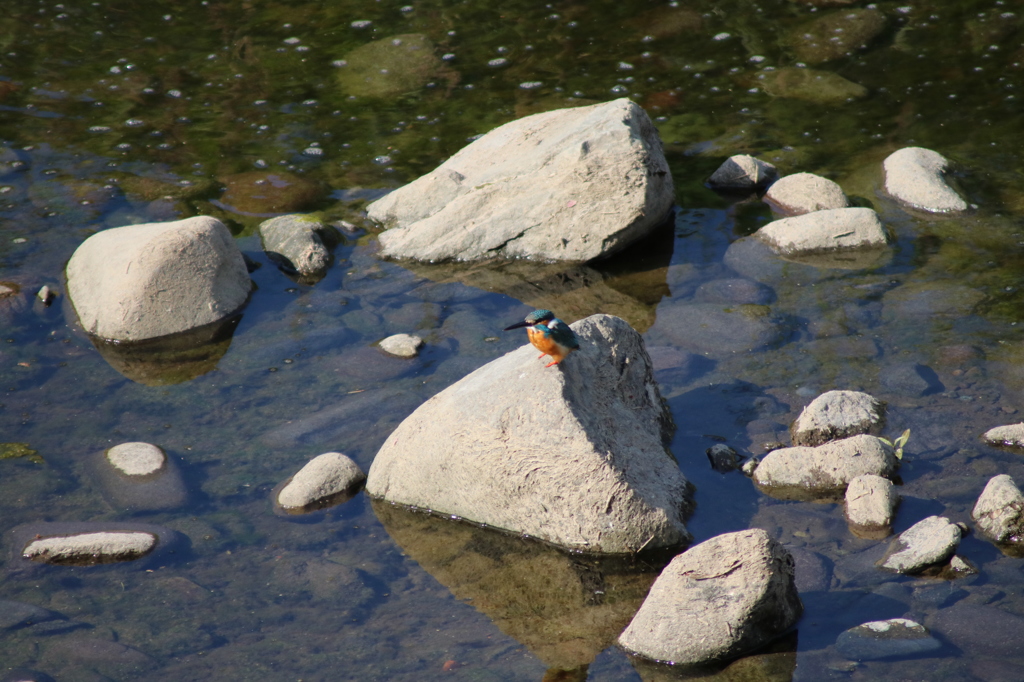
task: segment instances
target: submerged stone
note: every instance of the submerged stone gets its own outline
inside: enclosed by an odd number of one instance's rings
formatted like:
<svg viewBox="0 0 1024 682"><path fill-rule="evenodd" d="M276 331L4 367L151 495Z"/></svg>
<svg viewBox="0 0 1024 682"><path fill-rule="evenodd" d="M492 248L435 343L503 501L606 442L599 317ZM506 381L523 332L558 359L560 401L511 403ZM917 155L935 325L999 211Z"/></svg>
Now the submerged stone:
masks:
<svg viewBox="0 0 1024 682"><path fill-rule="evenodd" d="M876 660L890 658L914 656L938 650L942 645L922 624L903 618L895 618L887 620L865 623L845 631L840 634L836 642L836 651L849 660Z"/></svg>

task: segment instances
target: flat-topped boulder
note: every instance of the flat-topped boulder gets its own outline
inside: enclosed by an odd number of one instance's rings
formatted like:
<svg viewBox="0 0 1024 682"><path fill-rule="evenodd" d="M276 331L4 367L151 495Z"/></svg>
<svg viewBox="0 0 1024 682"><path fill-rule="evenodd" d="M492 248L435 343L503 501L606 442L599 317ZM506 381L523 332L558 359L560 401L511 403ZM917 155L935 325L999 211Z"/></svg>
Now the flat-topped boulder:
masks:
<svg viewBox="0 0 1024 682"><path fill-rule="evenodd" d="M397 427L377 454L368 474L366 493L390 502L433 511L544 540L571 550L614 554L685 545L691 538L684 521L692 505L691 487L664 445L672 430L671 417L658 392L642 337L623 320L609 315L594 315L571 325L581 346L558 365L547 367L529 344L485 365L427 401Z"/></svg>
<svg viewBox="0 0 1024 682"><path fill-rule="evenodd" d="M379 236L383 256L424 261L467 261L491 258L527 258L563 261L587 261L614 253L663 224L674 201L673 183L657 131L643 109L626 98L611 102L532 115L500 126L468 145L430 173L372 203L367 208L368 216L389 228Z"/></svg>
<svg viewBox="0 0 1024 682"><path fill-rule="evenodd" d="M225 225L213 217L199 216L179 221L125 226L101 231L86 239L73 254L66 268L67 291L84 331L101 339L117 341L140 341L194 329L223 319L237 312L247 300L252 286L242 255Z"/></svg>
<svg viewBox="0 0 1024 682"><path fill-rule="evenodd" d="M804 408L791 427L791 434L794 445L816 446L832 440L840 439L859 434L878 434L885 425L885 403L866 393L846 390L831 390L818 396Z"/></svg>
<svg viewBox="0 0 1024 682"><path fill-rule="evenodd" d="M820 210L774 221L759 229L754 235L770 245L775 252L784 255L820 254L840 251L863 250L884 248L888 242L886 231L874 209L859 207Z"/></svg>

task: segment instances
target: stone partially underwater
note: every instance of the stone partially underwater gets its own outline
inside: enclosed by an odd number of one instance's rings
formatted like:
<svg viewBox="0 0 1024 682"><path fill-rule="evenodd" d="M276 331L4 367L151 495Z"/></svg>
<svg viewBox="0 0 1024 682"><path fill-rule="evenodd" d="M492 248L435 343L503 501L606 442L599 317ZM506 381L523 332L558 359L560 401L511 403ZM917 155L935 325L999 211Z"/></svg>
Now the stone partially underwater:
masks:
<svg viewBox="0 0 1024 682"><path fill-rule="evenodd" d="M429 510L546 541L564 548L593 553L619 554L686 545L691 538L684 521L693 504L690 485L664 446L673 429L670 413L660 397L642 338L623 319L597 314L572 325L582 347L556 367L545 368L532 346L525 346L485 365L427 401L397 428L377 454L368 474L367 494L394 503Z"/></svg>

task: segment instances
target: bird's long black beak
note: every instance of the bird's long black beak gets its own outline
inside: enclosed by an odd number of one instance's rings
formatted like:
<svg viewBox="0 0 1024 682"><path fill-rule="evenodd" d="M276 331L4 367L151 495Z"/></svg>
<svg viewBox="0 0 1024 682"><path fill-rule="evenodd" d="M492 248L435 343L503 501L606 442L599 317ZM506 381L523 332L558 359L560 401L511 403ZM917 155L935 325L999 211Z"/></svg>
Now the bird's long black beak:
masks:
<svg viewBox="0 0 1024 682"><path fill-rule="evenodd" d="M524 320L520 322L516 323L505 328L504 327L504 331L507 331L528 326L530 324Z"/></svg>

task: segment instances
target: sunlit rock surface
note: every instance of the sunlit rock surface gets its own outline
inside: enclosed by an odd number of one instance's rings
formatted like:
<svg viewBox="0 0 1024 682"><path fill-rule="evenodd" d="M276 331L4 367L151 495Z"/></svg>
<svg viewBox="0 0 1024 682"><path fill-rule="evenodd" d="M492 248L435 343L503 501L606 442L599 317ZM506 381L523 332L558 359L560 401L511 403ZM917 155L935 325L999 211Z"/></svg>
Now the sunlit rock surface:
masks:
<svg viewBox="0 0 1024 682"><path fill-rule="evenodd" d="M342 453L328 452L315 457L305 464L283 487L277 495L276 501L285 510L294 512L321 508L347 500L358 490L365 480L365 474L354 461Z"/></svg>
<svg viewBox="0 0 1024 682"><path fill-rule="evenodd" d="M999 446L1024 447L1024 423L1015 423L1017 424L1003 425L995 427L986 431L982 438L986 442L991 445Z"/></svg>
<svg viewBox="0 0 1024 682"><path fill-rule="evenodd" d="M177 533L164 527L145 523L111 521L107 522L36 522L23 524L8 531L6 544L12 549L13 558L24 564L43 563L66 565L90 565L137 560L150 554L157 555L180 548L182 539Z"/></svg>
<svg viewBox="0 0 1024 682"><path fill-rule="evenodd" d="M869 394L857 391L834 390L825 392L817 397L803 409L791 428L791 434L794 445L816 446L826 442L859 434L879 434L886 423L886 405Z"/></svg>
<svg viewBox="0 0 1024 682"><path fill-rule="evenodd" d="M247 301L251 284L244 260L229 231L220 221L210 217L200 216L170 223L154 223L113 228L94 234L78 247L66 268L68 293L82 327L87 333L106 340L135 341L159 337L196 328L222 319L236 312Z"/></svg>
<svg viewBox="0 0 1024 682"><path fill-rule="evenodd" d="M878 562L879 567L899 573L912 574L943 565L952 558L958 547L963 533L962 528L945 517L931 516L920 521L896 537L891 543L883 559Z"/></svg>
<svg viewBox="0 0 1024 682"><path fill-rule="evenodd" d="M966 201L946 183L944 175L950 166L950 161L935 151L918 147L906 147L888 156L883 163L885 178L885 189L891 196L913 208L933 213L951 213L965 211L968 207Z"/></svg>
<svg viewBox="0 0 1024 682"><path fill-rule="evenodd" d="M877 475L866 474L854 478L848 486L845 496L845 514L852 533L860 537L878 539L886 537L890 534L896 508L901 498L892 481Z"/></svg>
<svg viewBox="0 0 1024 682"><path fill-rule="evenodd" d="M785 548L759 528L717 536L696 546L678 556L663 570L637 614L618 640L622 647L643 657L673 664L697 664L732 659L782 636L800 617L803 607L796 589L794 561Z"/></svg>
<svg viewBox="0 0 1024 682"><path fill-rule="evenodd" d="M765 201L775 209L784 214L797 215L823 210L845 208L849 206L848 200L840 186L832 180L810 173L796 173L782 178L771 185L764 197Z"/></svg>
<svg viewBox="0 0 1024 682"><path fill-rule="evenodd" d="M572 325L582 347L557 366L545 367L532 346L525 346L487 364L427 401L397 428L377 454L368 474L367 492L374 497L458 517L549 541L563 547L597 553L623 553L686 544L691 537L683 522L691 505L690 486L663 444L673 426L659 394L641 337L620 318L597 314Z"/></svg>
<svg viewBox="0 0 1024 682"><path fill-rule="evenodd" d="M734 155L725 161L708 179L708 185L715 189L730 190L749 190L764 186L778 178L777 168L772 164L748 155Z"/></svg>
<svg viewBox="0 0 1024 682"><path fill-rule="evenodd" d="M900 463L893 453L892 448L874 436L858 435L848 438L829 442L816 447L798 446L773 450L761 460L753 476L755 483L772 496L787 499L824 499L834 495L841 499L849 482L861 475L872 474L889 478L894 475Z"/></svg>
<svg viewBox="0 0 1024 682"><path fill-rule="evenodd" d="M1003 474L993 477L988 483L974 506L971 516L981 533L999 543L1024 543L1024 497L1011 476Z"/></svg>
<svg viewBox="0 0 1024 682"><path fill-rule="evenodd" d="M379 238L384 256L425 261L476 260L495 257L587 261L618 251L663 223L674 200L673 182L657 131L642 108L625 98L606 103L538 114L507 123L468 145L430 173L369 205L368 215L388 228Z"/></svg>
<svg viewBox="0 0 1024 682"><path fill-rule="evenodd" d="M424 343L423 339L419 336L408 334L395 334L380 341L379 346L386 352L397 357L408 358L416 357Z"/></svg>
<svg viewBox="0 0 1024 682"><path fill-rule="evenodd" d="M887 238L885 230L875 211L869 208L851 207L815 211L805 214L774 221L757 230L756 236L770 245L777 252L783 255L813 254L862 249L878 249L886 246Z"/></svg>
<svg viewBox="0 0 1024 682"><path fill-rule="evenodd" d="M260 224L259 229L264 251L287 272L295 274L305 283L314 283L324 276L330 263L330 253L320 234L328 228L318 219L302 215L287 215L271 219Z"/></svg>

